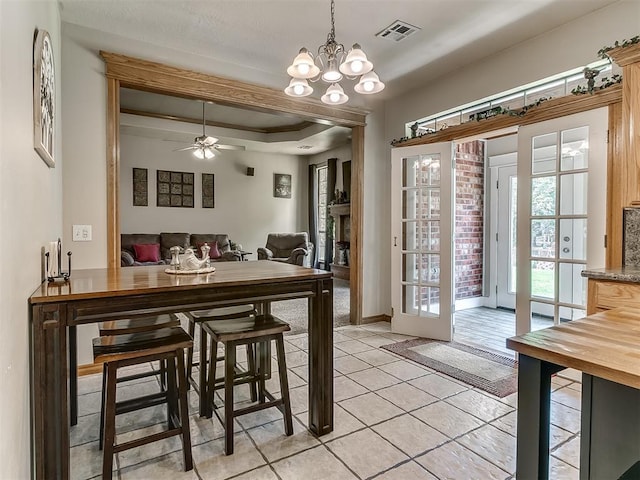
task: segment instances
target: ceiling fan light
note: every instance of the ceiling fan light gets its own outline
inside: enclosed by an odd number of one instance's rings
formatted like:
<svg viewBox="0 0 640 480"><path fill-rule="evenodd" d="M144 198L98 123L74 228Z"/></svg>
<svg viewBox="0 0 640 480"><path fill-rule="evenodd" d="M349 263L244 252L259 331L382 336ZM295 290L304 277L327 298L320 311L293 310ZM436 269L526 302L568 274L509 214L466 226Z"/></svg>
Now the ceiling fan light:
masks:
<svg viewBox="0 0 640 480"><path fill-rule="evenodd" d="M313 58L306 48L303 47L295 58L292 64L287 68L287 72L291 77L299 79L309 79L317 76L320 72L319 68L315 64Z"/></svg>
<svg viewBox="0 0 640 480"><path fill-rule="evenodd" d="M341 86L334 83L329 86L325 94L321 97L321 101L326 104L335 105L339 105L347 102L349 98L344 92Z"/></svg>
<svg viewBox="0 0 640 480"><path fill-rule="evenodd" d="M365 54L362 50L359 44L355 43L349 52L342 63L339 68L344 75L351 76L356 76L365 74L369 72L373 69L373 64L369 62Z"/></svg>
<svg viewBox="0 0 640 480"><path fill-rule="evenodd" d="M372 71L365 74L361 77L359 82L354 86L354 90L358 93L363 94L372 94L377 93L381 91L385 88L385 84L379 80L378 74Z"/></svg>
<svg viewBox="0 0 640 480"><path fill-rule="evenodd" d="M283 90L287 95L295 97L302 97L310 95L313 91L313 89L308 83L306 79L300 79L292 78L288 87Z"/></svg>
<svg viewBox="0 0 640 480"><path fill-rule="evenodd" d="M204 148L198 148L193 151L193 155L197 158L200 159L204 159L205 157Z"/></svg>
<svg viewBox="0 0 640 480"><path fill-rule="evenodd" d="M205 148L204 150L204 154L206 159L211 159L215 157L215 153L214 153L212 148Z"/></svg>

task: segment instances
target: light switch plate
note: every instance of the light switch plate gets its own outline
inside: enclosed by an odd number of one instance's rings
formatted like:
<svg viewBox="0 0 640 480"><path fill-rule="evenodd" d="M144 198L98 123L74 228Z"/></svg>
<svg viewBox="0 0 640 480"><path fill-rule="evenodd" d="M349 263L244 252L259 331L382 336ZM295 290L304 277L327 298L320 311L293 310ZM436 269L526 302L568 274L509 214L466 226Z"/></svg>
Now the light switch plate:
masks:
<svg viewBox="0 0 640 480"><path fill-rule="evenodd" d="M73 225L73 232L72 241L92 241L92 225Z"/></svg>

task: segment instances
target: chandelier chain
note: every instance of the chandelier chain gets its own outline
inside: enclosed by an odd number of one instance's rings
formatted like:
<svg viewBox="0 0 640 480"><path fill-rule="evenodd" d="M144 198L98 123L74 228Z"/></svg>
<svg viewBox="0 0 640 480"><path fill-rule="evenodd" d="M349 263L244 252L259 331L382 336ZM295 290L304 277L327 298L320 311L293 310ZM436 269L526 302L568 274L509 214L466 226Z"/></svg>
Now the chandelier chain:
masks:
<svg viewBox="0 0 640 480"><path fill-rule="evenodd" d="M327 41L328 44L335 43L335 22L334 18L335 10L335 4L334 0L331 0L331 30L328 36Z"/></svg>

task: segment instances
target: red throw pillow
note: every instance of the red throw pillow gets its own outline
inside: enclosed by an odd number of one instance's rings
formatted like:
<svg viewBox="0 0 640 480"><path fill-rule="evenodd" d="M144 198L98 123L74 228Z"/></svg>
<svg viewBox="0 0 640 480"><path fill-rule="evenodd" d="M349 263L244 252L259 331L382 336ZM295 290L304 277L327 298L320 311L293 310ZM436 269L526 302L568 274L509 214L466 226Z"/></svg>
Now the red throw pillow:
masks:
<svg viewBox="0 0 640 480"><path fill-rule="evenodd" d="M198 243L196 246L197 249L199 254L201 254L201 247L206 243L209 245L210 249L209 254L209 258L212 259L217 259L221 257L222 255L220 251L219 252L218 243L216 242L211 243L205 242L201 243Z"/></svg>
<svg viewBox="0 0 640 480"><path fill-rule="evenodd" d="M133 247L135 254L137 262L158 262L160 259L160 244L155 243L153 244L134 244Z"/></svg>

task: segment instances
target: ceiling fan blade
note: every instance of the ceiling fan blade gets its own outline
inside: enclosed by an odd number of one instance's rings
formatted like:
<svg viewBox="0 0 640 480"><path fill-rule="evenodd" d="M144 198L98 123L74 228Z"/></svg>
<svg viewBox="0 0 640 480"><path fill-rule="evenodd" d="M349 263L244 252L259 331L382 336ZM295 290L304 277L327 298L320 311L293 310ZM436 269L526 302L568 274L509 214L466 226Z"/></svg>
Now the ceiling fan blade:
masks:
<svg viewBox="0 0 640 480"><path fill-rule="evenodd" d="M213 146L217 149L224 150L238 150L242 151L247 150L245 146L228 145L222 144L216 144Z"/></svg>
<svg viewBox="0 0 640 480"><path fill-rule="evenodd" d="M199 146L195 145L190 145L190 146L178 149L172 150L175 151L182 151L194 149L200 148Z"/></svg>

